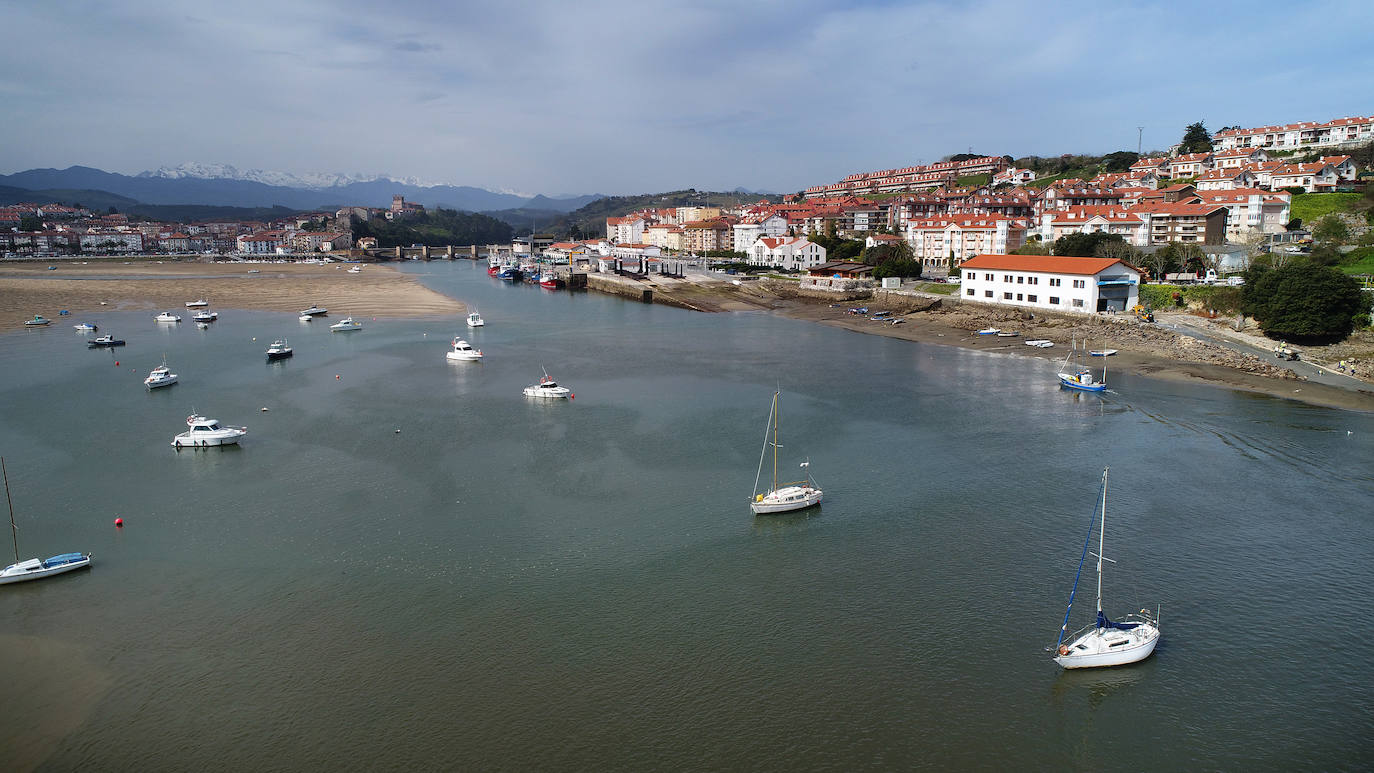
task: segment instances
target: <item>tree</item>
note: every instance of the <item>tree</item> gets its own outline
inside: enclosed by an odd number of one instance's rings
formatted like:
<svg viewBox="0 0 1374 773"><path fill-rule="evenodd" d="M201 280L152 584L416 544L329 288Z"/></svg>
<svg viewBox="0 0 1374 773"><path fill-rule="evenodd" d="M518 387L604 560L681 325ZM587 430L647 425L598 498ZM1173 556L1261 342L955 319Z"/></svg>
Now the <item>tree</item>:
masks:
<svg viewBox="0 0 1374 773"><path fill-rule="evenodd" d="M1094 256L1099 246L1106 242L1115 241L1120 242L1124 240L1120 234L1109 234L1101 232L1075 233L1066 235L1054 241L1053 254L1059 256L1072 256L1087 257Z"/></svg>
<svg viewBox="0 0 1374 773"><path fill-rule="evenodd" d="M1154 281L1158 282L1163 281L1167 273L1178 265L1172 243L1154 251L1146 256L1146 262L1151 271Z"/></svg>
<svg viewBox="0 0 1374 773"><path fill-rule="evenodd" d="M1182 154L1208 152L1212 150L1211 136L1206 129L1203 121L1199 121L1186 127L1179 151Z"/></svg>
<svg viewBox="0 0 1374 773"><path fill-rule="evenodd" d="M19 227L19 231L32 232L43 231L43 222L42 218L36 216L26 215L21 217Z"/></svg>
<svg viewBox="0 0 1374 773"><path fill-rule="evenodd" d="M1172 243L1175 258L1185 271L1200 273L1206 268L1206 255L1198 244L1192 243Z"/></svg>
<svg viewBox="0 0 1374 773"><path fill-rule="evenodd" d="M1276 269L1256 264L1247 270L1242 295L1242 312L1256 318L1267 336L1291 340L1311 342L1341 340L1353 330L1355 315L1367 310L1362 291L1356 280L1334 268L1317 266L1304 262L1295 262Z"/></svg>
<svg viewBox="0 0 1374 773"><path fill-rule="evenodd" d="M879 279L886 277L893 276L905 278L910 277L920 277L922 273L922 264L916 260L907 258L908 259L894 259L884 262L876 267L873 272L873 277Z"/></svg>
<svg viewBox="0 0 1374 773"><path fill-rule="evenodd" d="M1121 172L1128 171L1132 165L1140 158L1140 154L1130 151L1119 151L1110 153L1103 157L1103 161L1105 164L1105 171L1110 172Z"/></svg>
<svg viewBox="0 0 1374 773"><path fill-rule="evenodd" d="M1317 221L1312 231L1314 240L1325 243L1329 243L1338 245L1346 243L1350 237L1350 231L1348 225L1334 213L1326 216Z"/></svg>

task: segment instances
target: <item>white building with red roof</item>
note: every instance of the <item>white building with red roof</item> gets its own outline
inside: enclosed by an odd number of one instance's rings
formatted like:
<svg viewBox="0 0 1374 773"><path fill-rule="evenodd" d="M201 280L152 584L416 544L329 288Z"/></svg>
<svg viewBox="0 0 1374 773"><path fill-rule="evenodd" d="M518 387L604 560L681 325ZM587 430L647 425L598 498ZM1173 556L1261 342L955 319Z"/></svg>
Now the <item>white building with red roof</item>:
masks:
<svg viewBox="0 0 1374 773"><path fill-rule="evenodd" d="M1215 168L1207 171L1196 177L1194 183L1196 191L1216 191L1256 187L1257 179L1253 173L1243 168L1230 167L1228 168Z"/></svg>
<svg viewBox="0 0 1374 773"><path fill-rule="evenodd" d="M1147 245L1149 236L1147 219L1129 209L1119 206L1077 206L1062 210L1047 212L1041 216L1039 233L1043 241L1051 242L1064 236L1079 233L1102 233L1119 235L1127 243L1137 247Z"/></svg>
<svg viewBox="0 0 1374 773"><path fill-rule="evenodd" d="M1208 152L1181 155L1168 160L1168 173L1170 178L1195 177L1208 169L1212 168L1212 154Z"/></svg>
<svg viewBox="0 0 1374 773"><path fill-rule="evenodd" d="M1354 182L1357 178L1359 169L1352 159L1349 155L1338 155L1334 156L1324 156L1319 159L1320 162L1331 165L1341 182Z"/></svg>
<svg viewBox="0 0 1374 773"><path fill-rule="evenodd" d="M826 249L820 245L801 237L784 237L758 237L746 251L748 264L763 267L777 267L788 270L805 270L825 263Z"/></svg>
<svg viewBox="0 0 1374 773"><path fill-rule="evenodd" d="M958 215L908 221L903 236L913 249L914 257L923 265L923 273L939 274L959 265L962 260L976 254L988 252L1011 252L1025 243L1031 224L1029 220L996 215Z"/></svg>
<svg viewBox="0 0 1374 773"><path fill-rule="evenodd" d="M1356 116L1336 119L1322 123L1314 122L1303 122L1279 126L1267 126L1244 129L1230 129L1217 132L1212 139L1214 151L1238 148L1262 148L1286 150L1317 147L1335 147L1360 144L1374 140L1374 116Z"/></svg>
<svg viewBox="0 0 1374 773"><path fill-rule="evenodd" d="M1286 188L1301 188L1307 193L1329 191L1333 191L1341 181L1333 165L1320 162L1311 163L1284 165L1273 170L1270 174L1269 187L1274 190Z"/></svg>
<svg viewBox="0 0 1374 773"><path fill-rule="evenodd" d="M960 267L962 275L962 298L967 301L1083 313L1127 310L1137 304L1142 271L1121 260L1108 258L979 254L964 261Z"/></svg>

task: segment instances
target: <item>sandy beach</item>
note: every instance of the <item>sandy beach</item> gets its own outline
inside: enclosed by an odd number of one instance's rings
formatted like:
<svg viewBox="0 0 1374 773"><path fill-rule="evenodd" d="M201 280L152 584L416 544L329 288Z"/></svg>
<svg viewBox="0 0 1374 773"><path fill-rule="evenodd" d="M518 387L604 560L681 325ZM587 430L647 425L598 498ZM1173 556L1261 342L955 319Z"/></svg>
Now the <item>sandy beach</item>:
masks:
<svg viewBox="0 0 1374 773"><path fill-rule="evenodd" d="M462 303L425 287L412 277L383 264L365 264L360 273L352 274L341 264L305 264L178 262L165 261L97 262L60 261L55 271L38 262L0 264L0 318L17 324L37 313L54 320L63 308L74 314L103 310L184 310L186 302L205 298L213 309L227 308L262 311L295 312L315 304L328 308L332 315L402 318L453 316L466 312Z"/></svg>

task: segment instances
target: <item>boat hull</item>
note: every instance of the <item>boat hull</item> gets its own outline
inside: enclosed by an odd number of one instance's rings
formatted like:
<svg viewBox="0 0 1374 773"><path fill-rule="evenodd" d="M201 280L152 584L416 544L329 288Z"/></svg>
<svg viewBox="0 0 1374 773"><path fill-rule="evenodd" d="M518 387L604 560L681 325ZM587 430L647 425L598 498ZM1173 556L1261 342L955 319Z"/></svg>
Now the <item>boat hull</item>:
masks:
<svg viewBox="0 0 1374 773"><path fill-rule="evenodd" d="M149 381L145 380L145 386L150 390L170 386L176 384L178 381L177 377L174 375L166 378Z"/></svg>
<svg viewBox="0 0 1374 773"><path fill-rule="evenodd" d="M1060 387L1079 391L1092 392L1104 392L1106 389L1106 384L1101 382L1090 384L1084 384L1077 381L1071 376L1059 374Z"/></svg>
<svg viewBox="0 0 1374 773"><path fill-rule="evenodd" d="M820 504L824 493L819 489L808 487L789 487L772 492L750 503L751 510L755 514L772 514L796 511L809 508ZM792 488L797 489L794 493Z"/></svg>
<svg viewBox="0 0 1374 773"><path fill-rule="evenodd" d="M561 387L553 389L534 387L526 387L524 390L524 396L545 399L566 399L570 396L571 392L566 388Z"/></svg>
<svg viewBox="0 0 1374 773"><path fill-rule="evenodd" d="M270 361L281 360L289 358L293 356L293 352L289 350L282 352L268 352L266 355L267 360Z"/></svg>
<svg viewBox="0 0 1374 773"><path fill-rule="evenodd" d="M174 437L172 445L177 448L199 448L214 447L238 444L243 433L237 433L190 436L190 433L184 433Z"/></svg>
<svg viewBox="0 0 1374 773"><path fill-rule="evenodd" d="M0 584L7 584L44 578L88 567L91 562L91 555L87 554L83 558L54 566L46 567L40 566L31 570L25 570L21 568L26 564L35 563L36 560L6 567L0 574Z"/></svg>
<svg viewBox="0 0 1374 773"><path fill-rule="evenodd" d="M1069 654L1059 654L1054 657L1055 662L1065 669L1098 668L1131 664L1148 658L1154 652L1160 637L1159 629L1146 625L1140 627L1147 629L1138 634L1131 632L1118 632L1127 643L1111 648L1112 637L1102 637L1100 631L1092 631L1067 646ZM1079 654L1079 645L1087 646L1087 650Z"/></svg>

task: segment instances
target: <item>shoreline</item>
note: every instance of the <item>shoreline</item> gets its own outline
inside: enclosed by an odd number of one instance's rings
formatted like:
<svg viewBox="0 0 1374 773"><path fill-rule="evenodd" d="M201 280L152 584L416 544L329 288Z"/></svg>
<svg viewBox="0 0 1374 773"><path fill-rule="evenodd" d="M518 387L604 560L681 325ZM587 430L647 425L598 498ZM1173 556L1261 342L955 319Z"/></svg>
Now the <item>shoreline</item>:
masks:
<svg viewBox="0 0 1374 773"><path fill-rule="evenodd" d="M864 334L1049 360L1061 360L1071 340L1091 341L1094 347L1119 350L1106 363L1109 369L1184 383L1203 384L1344 410L1374 412L1374 385L1342 386L1312 382L1260 357L1122 317L1058 315L953 302L935 295L889 294L879 299L836 302L802 295L788 282L763 280L734 283L724 279L657 279L637 286L654 288L654 302L704 312L766 312ZM463 302L422 285L416 278L385 264L364 264L360 274L349 274L341 264L216 263L139 261L64 264L55 272L42 265L0 263L0 318L8 317L16 327L36 313L58 321L58 310L67 309L73 321L85 312L185 310L185 302L206 297L213 308L294 313L311 304L324 305L334 314L400 319L450 317L467 313ZM895 326L845 312L853 305L868 305L872 311L889 310L906 321ZM1014 339L975 335L976 330L992 326L1022 334ZM1034 336L1056 342L1052 349L1029 348L1021 342Z"/></svg>

